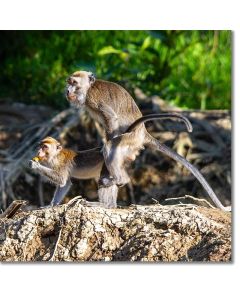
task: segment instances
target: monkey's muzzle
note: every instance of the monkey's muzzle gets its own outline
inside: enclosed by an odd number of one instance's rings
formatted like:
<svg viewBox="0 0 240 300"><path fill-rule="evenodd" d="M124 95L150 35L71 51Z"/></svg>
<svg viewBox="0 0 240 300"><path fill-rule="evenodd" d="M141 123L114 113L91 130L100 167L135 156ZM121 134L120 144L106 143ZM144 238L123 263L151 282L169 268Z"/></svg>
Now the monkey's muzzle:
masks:
<svg viewBox="0 0 240 300"><path fill-rule="evenodd" d="M66 96L68 101L71 101L69 102L74 101L75 101L77 97L75 96L77 95L67 92Z"/></svg>

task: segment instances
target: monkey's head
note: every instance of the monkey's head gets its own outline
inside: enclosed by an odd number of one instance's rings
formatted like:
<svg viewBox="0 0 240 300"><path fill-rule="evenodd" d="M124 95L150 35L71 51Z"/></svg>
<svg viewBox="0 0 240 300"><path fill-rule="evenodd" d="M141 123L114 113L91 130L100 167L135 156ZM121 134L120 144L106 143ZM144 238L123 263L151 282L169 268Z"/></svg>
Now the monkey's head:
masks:
<svg viewBox="0 0 240 300"><path fill-rule="evenodd" d="M89 89L95 81L95 77L94 77L93 73L85 71L77 71L72 74L67 80L66 93L66 97L69 102L73 105L79 107L83 105L84 105L86 98L87 93Z"/></svg>
<svg viewBox="0 0 240 300"><path fill-rule="evenodd" d="M39 144L39 146L37 156L41 162L43 162L47 163L52 161L59 153L62 149L62 147L60 143L55 139L51 137L45 137Z"/></svg>

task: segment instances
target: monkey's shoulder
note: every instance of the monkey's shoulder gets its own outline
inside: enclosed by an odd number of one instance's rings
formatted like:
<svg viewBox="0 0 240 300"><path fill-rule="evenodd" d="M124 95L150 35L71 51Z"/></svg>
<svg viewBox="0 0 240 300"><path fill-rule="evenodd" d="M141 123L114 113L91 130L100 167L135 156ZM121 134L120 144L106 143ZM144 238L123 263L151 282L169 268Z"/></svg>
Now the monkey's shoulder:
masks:
<svg viewBox="0 0 240 300"><path fill-rule="evenodd" d="M115 113L118 117L120 124L121 122L125 123L126 119L134 120L142 116L141 112L138 107L131 95L124 88L118 84L113 82L101 80L96 80L92 87L88 91L86 103L87 109L94 119L101 123L104 123L101 116L101 112L106 116L115 117Z"/></svg>
<svg viewBox="0 0 240 300"><path fill-rule="evenodd" d="M126 89L117 83L109 81L100 80L96 80L95 82L89 90L88 93L89 98L93 98L91 97L97 98L102 96L104 97L104 101L117 99L117 98L121 97L123 99L121 100L128 99L133 99L132 97Z"/></svg>
<svg viewBox="0 0 240 300"><path fill-rule="evenodd" d="M92 86L92 88L100 88L98 87L104 88L104 87L108 89L110 87L112 87L126 91L121 85L115 82L99 79L97 79Z"/></svg>

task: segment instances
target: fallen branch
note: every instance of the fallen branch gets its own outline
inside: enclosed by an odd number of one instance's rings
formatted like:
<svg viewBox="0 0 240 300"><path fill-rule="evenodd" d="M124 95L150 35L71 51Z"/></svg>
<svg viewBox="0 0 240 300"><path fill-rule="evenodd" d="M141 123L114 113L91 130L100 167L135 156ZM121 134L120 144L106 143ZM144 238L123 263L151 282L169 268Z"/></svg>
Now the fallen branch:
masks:
<svg viewBox="0 0 240 300"><path fill-rule="evenodd" d="M112 261L231 261L231 214L217 209L207 208L189 204L183 206L163 205L154 205L144 206L134 205L124 209L105 209L101 207L90 207L83 205L82 198L76 198L68 204L32 211L20 212L11 218L2 218L0 224L0 261ZM196 201L203 199L192 198Z"/></svg>
<svg viewBox="0 0 240 300"><path fill-rule="evenodd" d="M214 206L209 203L206 199L199 199L189 195L185 195L184 197L168 198L163 201L167 203L167 205L176 205L177 203L182 204L190 204L207 207L214 208L215 208Z"/></svg>
<svg viewBox="0 0 240 300"><path fill-rule="evenodd" d="M0 218L13 218L14 216L20 209L28 204L28 201L20 200L17 200L13 201L7 209L1 214L0 213Z"/></svg>

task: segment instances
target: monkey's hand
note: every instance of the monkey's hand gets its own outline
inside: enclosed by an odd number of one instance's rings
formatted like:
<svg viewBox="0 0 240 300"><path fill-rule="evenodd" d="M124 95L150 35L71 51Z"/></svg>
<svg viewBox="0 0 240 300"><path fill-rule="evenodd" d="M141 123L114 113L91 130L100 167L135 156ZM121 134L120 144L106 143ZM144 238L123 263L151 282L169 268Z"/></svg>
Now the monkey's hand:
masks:
<svg viewBox="0 0 240 300"><path fill-rule="evenodd" d="M29 167L32 169L39 169L40 165L40 163L32 160L30 160L29 163Z"/></svg>

